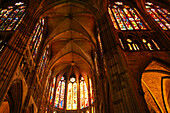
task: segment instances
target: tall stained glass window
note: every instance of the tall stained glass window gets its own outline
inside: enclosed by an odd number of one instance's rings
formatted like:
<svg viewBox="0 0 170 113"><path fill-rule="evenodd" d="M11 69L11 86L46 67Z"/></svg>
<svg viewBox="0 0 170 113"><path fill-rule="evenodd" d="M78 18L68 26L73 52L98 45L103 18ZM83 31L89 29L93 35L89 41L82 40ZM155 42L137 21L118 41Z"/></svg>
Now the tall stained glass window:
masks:
<svg viewBox="0 0 170 113"><path fill-rule="evenodd" d="M145 4L146 10L149 14L157 23L163 30L170 30L170 13L167 9L163 8L162 8L159 6L152 4L154 3L146 2Z"/></svg>
<svg viewBox="0 0 170 113"><path fill-rule="evenodd" d="M41 57L39 65L41 66L39 66L39 70L40 82L42 80L44 72L46 65L48 57L48 52L49 46L47 46L43 53L43 56Z"/></svg>
<svg viewBox="0 0 170 113"><path fill-rule="evenodd" d="M54 104L54 106L58 108L58 107L62 109L63 109L64 103L65 87L65 82L64 77L61 77L61 79L58 84L56 91L55 99Z"/></svg>
<svg viewBox="0 0 170 113"><path fill-rule="evenodd" d="M6 8L1 10L0 13L0 31L6 31L15 30L21 22L25 14L25 10L26 6L24 3L25 2L17 2L19 3L15 3L14 5L9 6Z"/></svg>
<svg viewBox="0 0 170 113"><path fill-rule="evenodd" d="M115 3L111 5L111 4L109 5L108 10L110 16L112 21L115 28L115 29L120 30L118 29L123 30L147 30L146 26L144 24L141 19L142 18L135 8L130 8L129 6L125 5L123 5L123 2L113 2Z"/></svg>
<svg viewBox="0 0 170 113"><path fill-rule="evenodd" d="M74 78L70 78L70 80L68 84L67 101L67 110L76 110L77 108L77 83L75 78L73 77Z"/></svg>
<svg viewBox="0 0 170 113"><path fill-rule="evenodd" d="M50 93L50 103L52 106L53 98L53 97L55 85L56 78L54 77L53 79L52 86L50 90L51 90Z"/></svg>
<svg viewBox="0 0 170 113"><path fill-rule="evenodd" d="M38 49L39 47L43 36L44 22L44 18L41 18L38 23L37 23L35 27L32 36L31 34L30 43L30 50L33 56L34 59L36 55L38 51Z"/></svg>
<svg viewBox="0 0 170 113"><path fill-rule="evenodd" d="M91 79L90 78L87 84L82 76L80 79L76 79L76 77L70 77L67 82L67 80L66 77L62 76L59 80L54 79L57 77L54 78L50 87L49 95L48 99L49 105L50 103L51 107L56 107L53 109L57 109L76 110L85 108L89 106L89 104L92 105L94 101L92 83ZM80 102L80 107L78 107L78 105ZM89 103L89 100L91 100L91 103ZM55 90L55 94L54 92ZM57 81L57 84L56 82ZM79 94L81 95L78 95Z"/></svg>
<svg viewBox="0 0 170 113"><path fill-rule="evenodd" d="M88 92L86 82L85 82L83 77L81 77L80 84L80 107L81 109L88 106L89 105L88 96Z"/></svg>
<svg viewBox="0 0 170 113"><path fill-rule="evenodd" d="M49 86L51 75L51 70L48 75L47 80L45 92L46 95L49 95L47 93Z"/></svg>
<svg viewBox="0 0 170 113"><path fill-rule="evenodd" d="M93 97L93 92L92 83L91 79L89 79L90 91L90 95L91 103L93 103L94 102Z"/></svg>

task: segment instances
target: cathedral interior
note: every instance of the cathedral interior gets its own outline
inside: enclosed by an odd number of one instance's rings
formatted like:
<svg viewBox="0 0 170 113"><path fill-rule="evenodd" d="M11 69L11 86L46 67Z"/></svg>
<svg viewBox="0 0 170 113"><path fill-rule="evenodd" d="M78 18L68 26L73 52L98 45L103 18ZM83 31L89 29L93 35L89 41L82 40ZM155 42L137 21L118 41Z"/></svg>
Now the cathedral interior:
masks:
<svg viewBox="0 0 170 113"><path fill-rule="evenodd" d="M170 113L170 6L170 0L0 0L0 113Z"/></svg>

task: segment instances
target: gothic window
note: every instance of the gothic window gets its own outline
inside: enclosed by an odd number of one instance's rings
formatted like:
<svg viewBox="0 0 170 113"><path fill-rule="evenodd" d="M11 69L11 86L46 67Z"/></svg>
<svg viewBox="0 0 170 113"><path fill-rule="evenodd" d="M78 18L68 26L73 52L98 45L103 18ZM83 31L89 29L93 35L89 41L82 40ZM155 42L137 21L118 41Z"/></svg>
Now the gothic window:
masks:
<svg viewBox="0 0 170 113"><path fill-rule="evenodd" d="M36 55L38 51L38 49L39 47L43 36L44 24L44 18L41 18L38 23L37 23L35 27L32 36L31 34L30 45L30 50L32 54L32 55L34 59Z"/></svg>
<svg viewBox="0 0 170 113"><path fill-rule="evenodd" d="M90 90L90 94L91 104L94 102L93 97L93 93L92 82L90 78L89 79Z"/></svg>
<svg viewBox="0 0 170 113"><path fill-rule="evenodd" d="M51 87L50 88L49 97L50 105L52 105L53 101L53 97L55 85L56 78L54 76Z"/></svg>
<svg viewBox="0 0 170 113"><path fill-rule="evenodd" d="M138 11L134 8L131 8L131 7L127 5L123 5L123 2L115 2L112 4L110 4L108 8L109 14L114 25L115 29L120 30L118 29L123 30L147 30L146 26L144 24L141 20L142 18Z"/></svg>
<svg viewBox="0 0 170 113"><path fill-rule="evenodd" d="M77 85L76 78L72 77L74 78L70 78L70 80L68 84L68 88L67 99L67 110L76 110L77 108Z"/></svg>
<svg viewBox="0 0 170 113"><path fill-rule="evenodd" d="M120 43L122 48L125 49L124 44L124 38L122 33L120 33L118 34Z"/></svg>
<svg viewBox="0 0 170 113"><path fill-rule="evenodd" d="M45 70L48 58L48 51L49 47L48 44L43 53L43 55L40 60L39 67L38 72L39 70L39 74L40 80L41 81L43 77L44 71Z"/></svg>
<svg viewBox="0 0 170 113"><path fill-rule="evenodd" d="M162 8L159 6L152 4L154 3L146 2L145 4L146 10L149 14L157 23L163 30L170 30L170 14L168 10L164 8Z"/></svg>
<svg viewBox="0 0 170 113"><path fill-rule="evenodd" d="M76 110L85 108L89 106L89 104L92 105L94 101L92 80L89 77L88 84L83 77L80 77L80 79L76 79L76 77L74 76L70 77L66 83L66 77L62 76L59 81L56 78L56 77L53 79L52 84L50 87L49 95L48 100L49 104L55 108L57 110L56 108L70 110ZM80 108L78 108L78 104L80 104ZM93 113L94 111L94 105L93 107ZM91 102L91 103L88 102L92 101ZM54 96L55 98L52 97ZM55 94L54 92L55 90ZM64 104L65 103L67 104ZM65 105L67 106L64 106Z"/></svg>
<svg viewBox="0 0 170 113"><path fill-rule="evenodd" d="M14 5L8 6L8 7L4 9L0 9L0 31L6 31L15 30L21 22L25 14L25 10L26 6L24 3L25 2L20 2L16 3Z"/></svg>
<svg viewBox="0 0 170 113"><path fill-rule="evenodd" d="M80 107L81 109L88 106L88 93L86 84L83 77L81 77L80 84Z"/></svg>
<svg viewBox="0 0 170 113"><path fill-rule="evenodd" d="M46 88L45 91L46 95L48 95L47 92L49 88L49 85L51 77L51 71L50 71L47 78Z"/></svg>
<svg viewBox="0 0 170 113"><path fill-rule="evenodd" d="M142 35L142 41L144 45L145 49L150 50L160 50L159 46L157 44L153 39L149 39L148 37L144 35L143 37Z"/></svg>
<svg viewBox="0 0 170 113"><path fill-rule="evenodd" d="M63 109L64 103L65 87L65 82L64 77L61 77L61 79L58 84L56 91L55 99L54 104L55 107L59 107L59 108Z"/></svg>
<svg viewBox="0 0 170 113"><path fill-rule="evenodd" d="M129 50L132 50L130 51L135 50L135 51L140 49L139 48L139 47L137 43L136 44L137 41L133 39L133 36L129 35L128 35L126 40L127 42L127 44L129 48Z"/></svg>

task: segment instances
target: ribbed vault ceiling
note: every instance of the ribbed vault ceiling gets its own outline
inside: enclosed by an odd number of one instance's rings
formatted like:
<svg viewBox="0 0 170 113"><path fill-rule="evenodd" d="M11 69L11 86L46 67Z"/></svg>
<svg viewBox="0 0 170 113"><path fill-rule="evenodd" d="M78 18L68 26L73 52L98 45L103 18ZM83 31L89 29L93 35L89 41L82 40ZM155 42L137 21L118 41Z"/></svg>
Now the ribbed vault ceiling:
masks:
<svg viewBox="0 0 170 113"><path fill-rule="evenodd" d="M88 9L80 5L77 5L73 3L70 3L62 5L53 7L42 14L42 17L47 17L47 38L45 42L46 45L49 44L51 48L51 58L49 63L52 70L53 70L53 76L65 74L67 73L69 76L69 74L72 69L75 75L79 75L81 74L82 76L91 75L94 68L93 60L92 56L95 49L96 42L95 37L95 19L94 17Z"/></svg>

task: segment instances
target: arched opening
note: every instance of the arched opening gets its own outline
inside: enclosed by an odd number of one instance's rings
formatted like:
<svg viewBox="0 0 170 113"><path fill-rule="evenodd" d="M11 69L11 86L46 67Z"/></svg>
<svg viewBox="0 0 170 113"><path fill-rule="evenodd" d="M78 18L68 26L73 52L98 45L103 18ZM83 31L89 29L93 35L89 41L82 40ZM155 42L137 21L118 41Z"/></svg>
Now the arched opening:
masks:
<svg viewBox="0 0 170 113"><path fill-rule="evenodd" d="M17 80L13 82L6 96L6 97L3 102L1 106L0 107L0 113L20 113L21 108L22 96L22 85L21 81Z"/></svg>
<svg viewBox="0 0 170 113"><path fill-rule="evenodd" d="M74 70L72 67L68 69L62 76L58 75L52 78L52 82L50 85L49 93L48 98L48 105L49 107L54 109L55 112L65 111L70 112L79 112L77 111L83 112L87 112L91 110L93 110L94 112L95 107L93 103L94 102L93 85L92 86L93 82L92 80L87 74L86 76L82 75L77 75L72 71ZM67 73L68 71L69 73L69 74Z"/></svg>
<svg viewBox="0 0 170 113"><path fill-rule="evenodd" d="M144 94L144 98L148 107L149 111L152 113L160 113L164 112L165 113L170 112L170 108L168 104L168 97L170 89L169 87L170 81L169 79L170 75L170 71L169 67L167 67L155 61L152 61L145 69L143 73L142 74L141 80L141 84Z"/></svg>

